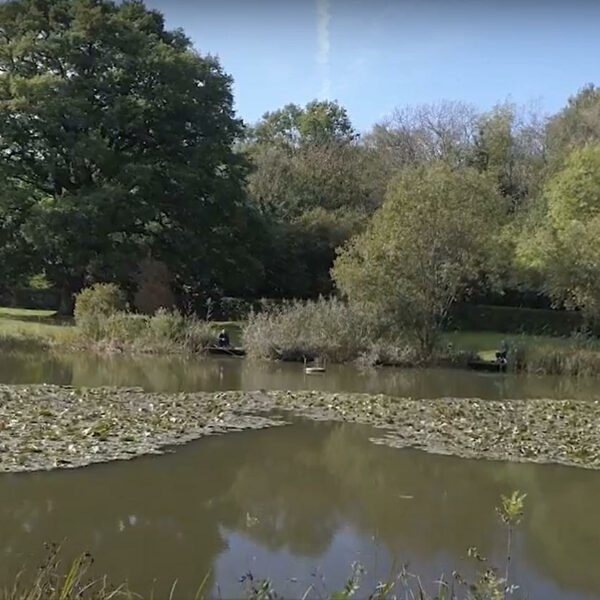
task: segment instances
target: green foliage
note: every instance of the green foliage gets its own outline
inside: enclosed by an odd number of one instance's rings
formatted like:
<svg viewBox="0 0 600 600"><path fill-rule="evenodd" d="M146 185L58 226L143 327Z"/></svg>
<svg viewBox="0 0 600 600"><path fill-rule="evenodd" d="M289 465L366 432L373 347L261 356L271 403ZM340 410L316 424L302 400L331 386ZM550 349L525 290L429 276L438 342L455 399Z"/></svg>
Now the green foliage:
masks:
<svg viewBox="0 0 600 600"><path fill-rule="evenodd" d="M249 139L260 144L291 146L314 144L319 145L331 143L346 143L358 138L345 109L335 102L314 100L310 102L303 108L293 104L289 104L278 110L265 113L260 121L249 132Z"/></svg>
<svg viewBox="0 0 600 600"><path fill-rule="evenodd" d="M405 169L391 185L384 205L375 215L366 232L353 239L339 254L332 272L337 285L353 304L392 328L409 334L417 341L424 355L429 355L434 349L438 332L451 306L459 299L469 282L489 268L499 224L505 213L504 205L493 183L487 176L469 168L455 170L443 162L430 165Z"/></svg>
<svg viewBox="0 0 600 600"><path fill-rule="evenodd" d="M273 113L267 113L251 132L247 149L255 167L248 180L248 194L254 205L259 209L265 226L262 250L266 286L259 291L268 296L315 297L319 294L330 294L332 286L329 272L335 257L335 248L362 227L367 218L381 202L386 181L381 172L374 151L355 142L356 136L344 109L335 103L311 102L304 109L291 104Z"/></svg>
<svg viewBox="0 0 600 600"><path fill-rule="evenodd" d="M81 334L86 338L96 340L103 336L103 323L110 321L113 317L126 308L126 297L116 284L109 283L107 284L97 284L83 290L76 296L75 307L75 320Z"/></svg>
<svg viewBox="0 0 600 600"><path fill-rule="evenodd" d="M510 496L502 495L501 498L501 506L496 509L503 523L508 526L514 527L520 524L524 513L524 501L527 495L514 490Z"/></svg>
<svg viewBox="0 0 600 600"><path fill-rule="evenodd" d="M551 172L561 168L565 158L573 148L581 147L588 143L600 143L600 90L592 84L588 84L578 91L578 93L569 99L566 107L550 119L547 128L547 143L550 160Z"/></svg>
<svg viewBox="0 0 600 600"><path fill-rule="evenodd" d="M0 600L78 600L82 599L93 600L133 600L136 596L129 589L126 584L115 586L109 584L106 578L90 579L90 570L94 560L89 553L82 554L64 568L60 561L60 549L57 545L48 546L48 557L31 582L25 581L21 576L17 577L13 585L0 590Z"/></svg>
<svg viewBox="0 0 600 600"><path fill-rule="evenodd" d="M590 321L600 316L600 247L597 242L600 234L600 143L574 149L567 157L564 167L549 180L546 186L544 196L546 206L541 221L525 227L516 250L517 265L541 273L545 290L558 302L564 302L568 307L581 309Z"/></svg>
<svg viewBox="0 0 600 600"><path fill-rule="evenodd" d="M76 298L75 317L80 336L87 343L99 344L110 348L117 347L139 352L175 352L188 351L197 352L202 351L215 342L215 328L209 323L201 321L194 317L185 317L177 311L161 308L152 316L128 313L124 293L114 284L97 284L81 291Z"/></svg>
<svg viewBox="0 0 600 600"><path fill-rule="evenodd" d="M241 122L234 117L231 81L214 57L201 57L182 33L165 29L163 16L134 0L118 3L102 0L96 2L53 0L42 5L35 0L13 0L0 4L0 151L0 177L9 202L16 193L24 197L17 210L0 202L0 215L7 209L13 218L0 227L0 237L8 236L11 242L0 247L12 257L7 264L34 251L33 267L70 295L89 281L114 280L127 284L148 249L175 272L179 287L199 288L239 279L239 269L247 269L246 280L249 285L258 271L245 247L243 181L247 168L244 157L232 149L242 132Z"/></svg>
<svg viewBox="0 0 600 600"><path fill-rule="evenodd" d="M113 283L99 283L83 290L76 296L75 311L75 318L77 322L88 317L95 316L107 317L126 309L126 300L125 295L119 287Z"/></svg>
<svg viewBox="0 0 600 600"><path fill-rule="evenodd" d="M103 336L104 322L110 322L113 328L112 319L127 308L125 295L115 283L105 283L103 284L96 284L88 288L83 289L76 297L75 304L75 320L82 335L86 338L96 340Z"/></svg>
<svg viewBox="0 0 600 600"><path fill-rule="evenodd" d="M545 167L543 122L534 115L523 116L515 105L506 103L498 106L478 119L477 133L474 140L472 164L480 170L488 172L496 178L501 193L512 199L514 209L519 208L528 196L536 194L539 190Z"/></svg>

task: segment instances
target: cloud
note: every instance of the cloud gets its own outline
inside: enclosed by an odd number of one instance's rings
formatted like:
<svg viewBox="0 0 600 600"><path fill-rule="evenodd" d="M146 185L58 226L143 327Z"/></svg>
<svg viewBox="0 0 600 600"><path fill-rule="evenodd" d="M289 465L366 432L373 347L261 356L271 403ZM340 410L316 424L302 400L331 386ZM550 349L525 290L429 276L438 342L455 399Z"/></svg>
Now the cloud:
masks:
<svg viewBox="0 0 600 600"><path fill-rule="evenodd" d="M330 0L316 0L317 16L317 41L318 45L317 58L317 66L318 64L321 80L321 90L320 95L325 98L329 98L331 94L330 65L330 38L329 25L331 17L330 10Z"/></svg>

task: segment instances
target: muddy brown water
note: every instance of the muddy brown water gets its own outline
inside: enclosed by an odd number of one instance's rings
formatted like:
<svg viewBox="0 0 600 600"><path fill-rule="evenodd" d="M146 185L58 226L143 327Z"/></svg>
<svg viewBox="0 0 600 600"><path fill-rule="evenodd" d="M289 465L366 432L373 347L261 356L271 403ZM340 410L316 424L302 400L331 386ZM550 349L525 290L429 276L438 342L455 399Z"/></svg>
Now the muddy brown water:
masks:
<svg viewBox="0 0 600 600"><path fill-rule="evenodd" d="M209 572L208 586L218 598L240 597L240 577L249 572L259 577L271 577L282 595L299 598L310 585L321 598L344 583L353 560L365 565L364 589L387 577L393 566L409 562L409 570L419 575L425 584L456 569L468 575L474 569L466 550L473 545L493 563L503 567L506 536L494 510L500 495L516 488L527 493L526 515L514 543L514 578L526 597L544 600L600 600L600 472L555 466L466 460L374 445L368 439L374 433L367 427L348 424L317 423L299 420L290 426L203 439L165 455L65 471L0 476L0 587L23 566L35 567L43 556L43 541L64 541L65 556L88 549L95 556L98 572L108 572L117 583L127 578L134 590L147 594L154 585L158 599L167 596L174 578L178 580L174 598L193 598L197 586ZM379 392L414 397L463 396L498 397L597 397L600 393L599 381L471 373L447 370L383 370L361 372L351 367L329 367L323 376L305 376L299 364L256 365L240 359L190 360L179 358L30 354L17 353L0 356L0 383L54 383L80 386L139 385L149 390L306 389Z"/></svg>

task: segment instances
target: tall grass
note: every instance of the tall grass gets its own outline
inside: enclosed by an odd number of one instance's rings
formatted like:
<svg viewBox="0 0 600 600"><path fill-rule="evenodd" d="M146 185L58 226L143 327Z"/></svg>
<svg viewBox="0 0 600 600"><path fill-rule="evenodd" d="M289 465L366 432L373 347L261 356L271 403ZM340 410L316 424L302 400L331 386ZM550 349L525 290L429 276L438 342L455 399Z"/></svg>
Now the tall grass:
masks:
<svg viewBox="0 0 600 600"><path fill-rule="evenodd" d="M193 316L185 317L176 310L159 309L151 316L131 313L127 309L123 293L113 284L98 284L90 288L85 289L76 297L75 310L75 318L81 340L101 348L145 352L177 352L181 351L200 352L215 342L214 326Z"/></svg>
<svg viewBox="0 0 600 600"><path fill-rule="evenodd" d="M193 316L185 317L178 312L159 309L155 315L149 316L123 312L118 312L105 317L96 317L78 322L80 339L98 348L136 352L154 352L158 353L181 352L201 352L214 344L216 335L212 324L201 320Z"/></svg>
<svg viewBox="0 0 600 600"><path fill-rule="evenodd" d="M581 335L576 335L564 340L562 344L539 343L524 343L512 345L509 351L509 365L516 371L536 374L570 376L600 376L600 342L596 339Z"/></svg>
<svg viewBox="0 0 600 600"><path fill-rule="evenodd" d="M466 362L466 357L461 353L452 352L447 348L440 348L431 356L422 356L416 345L400 335L391 333L385 326L339 300L319 298L315 301L295 301L258 313L251 313L243 330L243 342L249 356L262 359L299 360L323 357L333 362L344 362L357 361L365 365L382 364L409 366L427 363L437 363Z"/></svg>

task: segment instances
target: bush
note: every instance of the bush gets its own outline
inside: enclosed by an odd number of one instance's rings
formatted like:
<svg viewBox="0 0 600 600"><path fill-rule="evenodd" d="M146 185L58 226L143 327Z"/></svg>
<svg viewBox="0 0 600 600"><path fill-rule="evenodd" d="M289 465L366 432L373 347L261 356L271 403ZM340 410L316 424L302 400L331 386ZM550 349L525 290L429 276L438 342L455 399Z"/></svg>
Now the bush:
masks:
<svg viewBox="0 0 600 600"><path fill-rule="evenodd" d="M186 327L186 319L178 311L159 308L153 316L149 318L148 323L147 334L150 339L159 342L179 342Z"/></svg>
<svg viewBox="0 0 600 600"><path fill-rule="evenodd" d="M111 282L110 283L96 284L91 287L83 289L76 297L74 314L76 323L85 339L99 340L106 336L107 319L116 314L126 309L126 300L125 295L119 287Z"/></svg>
<svg viewBox="0 0 600 600"><path fill-rule="evenodd" d="M369 348L371 341L370 325L365 318L352 310L344 303L336 299L326 300L321 298L316 301L294 301L282 306L251 314L243 332L244 344L249 355L256 358L292 360L310 359L321 355L334 362L342 362L354 359Z"/></svg>
<svg viewBox="0 0 600 600"><path fill-rule="evenodd" d="M104 283L100 284L96 284L91 287L83 289L76 297L75 302L75 317L76 321L92 316L101 316L106 317L126 309L126 299L124 294L117 285L110 283Z"/></svg>
<svg viewBox="0 0 600 600"><path fill-rule="evenodd" d="M81 337L86 341L112 348L116 347L139 352L176 352L187 351L196 352L204 350L215 342L214 327L209 323L201 321L194 317L185 317L175 310L160 309L151 317L144 315L130 313L125 310L124 298L116 286L106 284L83 291L76 299L76 320Z"/></svg>
<svg viewBox="0 0 600 600"><path fill-rule="evenodd" d="M216 336L214 328L209 322L200 320L195 318L190 318L186 320L186 325L183 331L182 344L187 351L193 352L197 352L205 350L210 346L214 345Z"/></svg>
<svg viewBox="0 0 600 600"><path fill-rule="evenodd" d="M147 335L149 320L147 316L133 314L125 312L118 312L107 317L106 319L100 320L100 339L111 344L126 345L130 345L139 344Z"/></svg>
<svg viewBox="0 0 600 600"><path fill-rule="evenodd" d="M545 345L535 345L519 347L512 350L512 363L509 356L509 363L514 370L530 373L548 375L575 376L596 376L600 371L600 348L592 343L587 344L574 341L561 346Z"/></svg>
<svg viewBox="0 0 600 600"><path fill-rule="evenodd" d="M411 344L407 338L391 336L381 323L377 323L367 315L334 298L330 299L320 298L316 301L295 301L279 306L272 306L259 313L252 313L243 331L244 347L251 358L293 360L324 358L332 362L343 362L356 361L365 366L379 364L403 366L411 366L423 363L424 359L415 344ZM456 363L458 356L449 357L445 351L436 351L433 356L426 357L428 362Z"/></svg>

